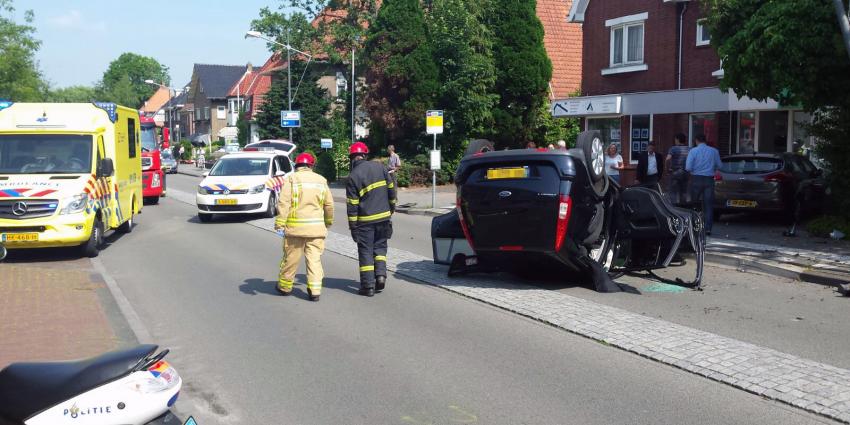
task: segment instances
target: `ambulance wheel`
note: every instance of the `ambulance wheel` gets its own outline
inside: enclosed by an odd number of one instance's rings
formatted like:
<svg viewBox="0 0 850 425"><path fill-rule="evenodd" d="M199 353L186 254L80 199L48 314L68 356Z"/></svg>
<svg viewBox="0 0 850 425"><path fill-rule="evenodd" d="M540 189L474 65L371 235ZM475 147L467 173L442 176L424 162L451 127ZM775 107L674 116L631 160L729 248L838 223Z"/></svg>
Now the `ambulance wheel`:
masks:
<svg viewBox="0 0 850 425"><path fill-rule="evenodd" d="M265 213L264 212L264 217L269 218L274 218L276 214L276 205L275 198L274 194L270 194L269 197L268 201L268 205Z"/></svg>
<svg viewBox="0 0 850 425"><path fill-rule="evenodd" d="M198 219L203 223L208 223L212 221L213 216L212 214L208 214L198 213Z"/></svg>
<svg viewBox="0 0 850 425"><path fill-rule="evenodd" d="M127 221L120 225L117 230L122 233L131 233L133 229L134 225L134 218L136 209L135 206L136 202L134 198L131 204L130 216Z"/></svg>
<svg viewBox="0 0 850 425"><path fill-rule="evenodd" d="M103 236L104 228L103 224L99 218L96 218L92 228L89 240L81 246L82 252L84 256L91 258L98 257L100 249L103 243Z"/></svg>

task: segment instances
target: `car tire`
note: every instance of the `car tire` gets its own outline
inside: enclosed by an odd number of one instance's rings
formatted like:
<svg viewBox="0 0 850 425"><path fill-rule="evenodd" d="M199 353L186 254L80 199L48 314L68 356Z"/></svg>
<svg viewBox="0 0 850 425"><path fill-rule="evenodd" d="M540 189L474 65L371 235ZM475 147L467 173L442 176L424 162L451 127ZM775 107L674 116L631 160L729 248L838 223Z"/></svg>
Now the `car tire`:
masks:
<svg viewBox="0 0 850 425"><path fill-rule="evenodd" d="M577 141L577 147L583 152L585 159L585 164L590 178L593 183L599 182L605 175L604 164L605 160L604 145L599 131L585 131L580 134Z"/></svg>
<svg viewBox="0 0 850 425"><path fill-rule="evenodd" d="M198 218L200 222L204 223L208 223L212 221L213 217L213 215L212 214L208 214L198 213Z"/></svg>
<svg viewBox="0 0 850 425"><path fill-rule="evenodd" d="M494 143L486 139L477 139L471 141L468 146L465 152L465 156L472 155L477 153L493 151L494 149Z"/></svg>
<svg viewBox="0 0 850 425"><path fill-rule="evenodd" d="M277 210L276 209L276 200L274 195L273 193L268 196L270 197L269 198L267 208L264 214L265 219L266 218L274 218L276 215Z"/></svg>
<svg viewBox="0 0 850 425"><path fill-rule="evenodd" d="M100 218L95 218L91 233L88 241L81 246L82 253L85 257L94 258L98 256L103 243L103 238L104 226Z"/></svg>
<svg viewBox="0 0 850 425"><path fill-rule="evenodd" d="M145 203L152 205L156 205L159 203L160 197L158 196L154 196L156 197L147 197L144 199Z"/></svg>

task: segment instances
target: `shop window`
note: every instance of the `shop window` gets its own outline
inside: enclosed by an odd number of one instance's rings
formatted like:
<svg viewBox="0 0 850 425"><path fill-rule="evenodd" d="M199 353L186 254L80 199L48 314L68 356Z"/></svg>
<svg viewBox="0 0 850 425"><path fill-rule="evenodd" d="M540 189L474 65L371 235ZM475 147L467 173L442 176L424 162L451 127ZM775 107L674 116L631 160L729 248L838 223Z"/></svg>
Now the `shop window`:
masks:
<svg viewBox="0 0 850 425"><path fill-rule="evenodd" d="M636 163L638 158L639 154L647 151L647 146L651 138L651 115L635 115L631 117L630 142L629 144L630 152L629 158L631 163Z"/></svg>
<svg viewBox="0 0 850 425"><path fill-rule="evenodd" d="M622 153L621 144L621 118L587 118L587 130L599 130L606 148L609 144L614 144L618 146L618 151Z"/></svg>
<svg viewBox="0 0 850 425"><path fill-rule="evenodd" d="M738 153L753 153L755 150L755 145L757 114L756 112L740 112L739 115L737 137L738 135L737 142L738 143L737 150Z"/></svg>
<svg viewBox="0 0 850 425"><path fill-rule="evenodd" d="M692 114L690 117L690 135L689 146L694 146L696 136L701 134L705 136L709 144L716 143L717 127L718 124L716 114L712 113L706 113L704 114Z"/></svg>
<svg viewBox="0 0 850 425"><path fill-rule="evenodd" d="M788 111L763 111L759 113L757 148L757 152L772 153L788 152Z"/></svg>

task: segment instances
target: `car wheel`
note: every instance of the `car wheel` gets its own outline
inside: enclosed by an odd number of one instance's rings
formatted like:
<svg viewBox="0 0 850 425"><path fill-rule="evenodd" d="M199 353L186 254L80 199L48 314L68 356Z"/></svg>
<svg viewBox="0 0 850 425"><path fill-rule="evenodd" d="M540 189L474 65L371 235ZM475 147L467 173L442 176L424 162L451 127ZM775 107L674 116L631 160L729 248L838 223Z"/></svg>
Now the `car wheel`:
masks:
<svg viewBox="0 0 850 425"><path fill-rule="evenodd" d="M269 196L267 209L264 215L264 217L269 218L274 218L276 215L276 206L275 197L273 193L269 195Z"/></svg>
<svg viewBox="0 0 850 425"><path fill-rule="evenodd" d="M91 258L98 257L100 249L103 243L103 238L104 226L102 222L99 218L96 218L92 228L89 240L81 246L82 254L87 257Z"/></svg>
<svg viewBox="0 0 850 425"><path fill-rule="evenodd" d="M155 196L153 197L148 197L144 198L144 201L146 204L155 205L159 203L160 198L159 196Z"/></svg>
<svg viewBox="0 0 850 425"><path fill-rule="evenodd" d="M200 222L204 223L208 223L212 221L213 215L211 214L206 214L198 213L198 218Z"/></svg>
<svg viewBox="0 0 850 425"><path fill-rule="evenodd" d="M604 165L605 161L604 144L598 131L585 131L580 134L578 138L577 145L584 155L587 168L592 182L599 182L605 175Z"/></svg>
<svg viewBox="0 0 850 425"><path fill-rule="evenodd" d="M494 145L491 141L484 139L477 139L471 141L467 148L465 152L465 156L471 155L477 153L493 151L494 149Z"/></svg>

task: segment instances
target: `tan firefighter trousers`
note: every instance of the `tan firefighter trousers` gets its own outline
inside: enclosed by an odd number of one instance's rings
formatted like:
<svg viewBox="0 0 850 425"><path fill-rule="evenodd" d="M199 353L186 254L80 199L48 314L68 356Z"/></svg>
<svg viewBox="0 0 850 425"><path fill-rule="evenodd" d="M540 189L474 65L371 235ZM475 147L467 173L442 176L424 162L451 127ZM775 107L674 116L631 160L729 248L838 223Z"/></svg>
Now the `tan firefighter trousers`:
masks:
<svg viewBox="0 0 850 425"><path fill-rule="evenodd" d="M278 284L278 288L284 292L288 292L292 291L294 281L298 265L302 256L306 257L307 281L307 286L311 295L320 295L322 286L323 274L321 259L325 244L325 238L306 238L286 236L284 239L283 250L283 258L281 263Z"/></svg>

